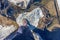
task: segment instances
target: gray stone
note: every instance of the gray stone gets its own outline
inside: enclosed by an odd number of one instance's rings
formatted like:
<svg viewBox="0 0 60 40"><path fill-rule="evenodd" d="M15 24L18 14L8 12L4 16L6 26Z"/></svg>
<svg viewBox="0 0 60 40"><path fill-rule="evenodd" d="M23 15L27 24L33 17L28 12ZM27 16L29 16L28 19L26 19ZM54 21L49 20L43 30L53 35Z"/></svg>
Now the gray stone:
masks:
<svg viewBox="0 0 60 40"><path fill-rule="evenodd" d="M29 20L31 24L37 27L39 20L40 19L44 16L41 9L38 7L36 8L30 12L26 12L19 14L19 15L16 20L16 21L18 25L22 25L22 19L25 18Z"/></svg>

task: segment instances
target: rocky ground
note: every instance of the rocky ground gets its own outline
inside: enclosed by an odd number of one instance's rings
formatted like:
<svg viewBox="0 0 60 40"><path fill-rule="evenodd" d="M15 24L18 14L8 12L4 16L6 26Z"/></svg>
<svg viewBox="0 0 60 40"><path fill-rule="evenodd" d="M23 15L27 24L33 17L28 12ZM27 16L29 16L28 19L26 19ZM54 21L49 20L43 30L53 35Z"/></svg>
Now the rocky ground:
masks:
<svg viewBox="0 0 60 40"><path fill-rule="evenodd" d="M51 31L56 27L60 28L60 24L58 22L56 15L56 10L54 5L54 1L52 0L43 0L39 3L37 4L42 4L48 11L49 9L49 12L51 15L53 19L53 21L51 25L47 28L50 32ZM1 24L4 28L4 25L6 27L7 26L14 25L14 28L18 28L18 23L17 25L16 21L14 21L11 19L7 17L5 17L1 15L0 16L0 26ZM15 18L17 18L17 16L21 13L25 11L25 10L18 11L21 9L19 7L12 5L15 9L15 10L19 9L18 10L14 15ZM31 11L38 6L31 6L34 4L32 4L28 11L30 12ZM40 24L38 28L42 29L41 28L42 25L43 27L43 24ZM13 31L12 30L12 32L13 32Z"/></svg>
<svg viewBox="0 0 60 40"><path fill-rule="evenodd" d="M45 3L43 2L43 4L45 4L45 7L49 10L50 14L55 17L53 17L54 19L52 25L50 26L53 29L52 27L54 27L54 24L55 26L59 26L60 27L60 25L58 19L57 18L55 18L57 14L56 14L56 9L55 9L54 0L50 0L50 1L48 0L48 2L46 0ZM45 4L46 3L46 4ZM50 29L50 28L49 29Z"/></svg>

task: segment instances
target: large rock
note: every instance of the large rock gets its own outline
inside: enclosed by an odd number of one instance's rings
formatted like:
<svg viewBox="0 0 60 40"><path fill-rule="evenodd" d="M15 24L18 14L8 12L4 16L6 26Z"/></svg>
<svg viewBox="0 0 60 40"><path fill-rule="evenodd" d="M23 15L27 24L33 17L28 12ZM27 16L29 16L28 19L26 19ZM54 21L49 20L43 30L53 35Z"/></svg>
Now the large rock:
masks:
<svg viewBox="0 0 60 40"><path fill-rule="evenodd" d="M57 0L57 3L60 11L60 0Z"/></svg>
<svg viewBox="0 0 60 40"><path fill-rule="evenodd" d="M40 19L44 16L41 9L38 7L36 8L30 12L26 12L19 14L19 15L16 20L16 21L18 25L22 25L22 19L25 18L29 20L31 24L37 27L39 20Z"/></svg>
<svg viewBox="0 0 60 40"><path fill-rule="evenodd" d="M22 8L22 9L26 9L28 5L30 2L30 0L7 0L13 4L18 6Z"/></svg>
<svg viewBox="0 0 60 40"><path fill-rule="evenodd" d="M1 29L0 27L0 40L2 40L8 36L9 35L16 30L16 27L14 25L6 26L2 27L4 26L0 25Z"/></svg>
<svg viewBox="0 0 60 40"><path fill-rule="evenodd" d="M12 20L8 18L4 17L0 15L0 40L3 40L5 38L17 29L18 27L17 23L16 23Z"/></svg>

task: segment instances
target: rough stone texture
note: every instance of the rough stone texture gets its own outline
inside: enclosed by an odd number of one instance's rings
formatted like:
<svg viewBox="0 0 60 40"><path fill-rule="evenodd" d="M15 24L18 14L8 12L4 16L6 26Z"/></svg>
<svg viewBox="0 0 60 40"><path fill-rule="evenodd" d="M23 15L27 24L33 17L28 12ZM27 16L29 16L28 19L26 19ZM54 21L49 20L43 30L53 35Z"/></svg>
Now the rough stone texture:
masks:
<svg viewBox="0 0 60 40"><path fill-rule="evenodd" d="M13 31L17 29L18 26L16 22L6 17L0 15L0 29L1 31L0 31L1 33L0 33L0 36L2 34L2 36L4 36L1 40L3 40L3 38L4 38L9 35L9 34L12 33ZM44 5L45 8L48 9L51 15L55 17L56 16L56 10L55 10L54 1L53 0L42 0L42 3L39 4L41 4ZM52 31L56 26L60 28L60 24L58 24L58 21L57 18L54 18L52 17L54 19L52 25L51 24L49 28L47 28L48 30ZM22 10L20 9L20 7L16 6L15 5L11 4L11 6L13 6L15 10L17 10L16 14L14 14L14 17L17 18L18 15L26 10ZM28 9L28 12L30 12L35 9L37 6L35 7L35 6L33 6L33 4L31 5L31 8ZM41 25L44 28L43 26L45 25L43 25L44 23L39 24L39 28L41 28ZM41 21L40 19L39 21ZM13 25L13 27L11 27ZM6 32L8 32L7 34ZM49 1L47 2L47 1ZM5 36L5 35L7 35ZM5 10L6 11L6 10ZM20 10L21 10L21 11ZM40 22L39 22L40 23ZM15 29L16 28L16 29ZM11 30L12 29L12 30ZM13 29L14 29L14 30ZM9 32L10 31L10 32ZM5 33L5 34L4 34ZM36 35L35 36L36 36Z"/></svg>
<svg viewBox="0 0 60 40"><path fill-rule="evenodd" d="M19 14L18 18L17 16L16 22L20 25L22 24L22 19L25 18L29 20L31 24L35 26L36 27L37 27L39 20L40 19L44 17L44 16L41 9L38 7L36 8L30 12L26 12Z"/></svg>
<svg viewBox="0 0 60 40"><path fill-rule="evenodd" d="M16 30L16 27L14 25L6 26L3 27L1 24L0 27L2 26L2 28L0 30L0 40L2 40L8 36L9 35Z"/></svg>
<svg viewBox="0 0 60 40"><path fill-rule="evenodd" d="M5 38L17 29L18 27L17 23L10 19L2 16L0 14L0 40L3 40Z"/></svg>
<svg viewBox="0 0 60 40"><path fill-rule="evenodd" d="M22 8L22 9L26 9L28 5L29 3L30 5L30 0L7 0L13 4L18 6Z"/></svg>

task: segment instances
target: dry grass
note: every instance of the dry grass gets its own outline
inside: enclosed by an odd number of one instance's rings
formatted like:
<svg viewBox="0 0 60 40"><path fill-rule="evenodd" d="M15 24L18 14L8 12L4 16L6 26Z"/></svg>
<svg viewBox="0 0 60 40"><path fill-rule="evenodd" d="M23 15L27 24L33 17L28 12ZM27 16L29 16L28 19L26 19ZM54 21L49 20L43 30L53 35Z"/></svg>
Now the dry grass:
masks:
<svg viewBox="0 0 60 40"><path fill-rule="evenodd" d="M42 0L41 4L43 4L45 8L47 8L49 11L51 15L55 17L56 15L56 11L55 7L54 2L53 0ZM60 27L60 23L59 25L58 22L57 18L54 18L53 22L48 29L48 30L52 31L50 30L54 29L55 26ZM42 25L41 23L40 25Z"/></svg>
<svg viewBox="0 0 60 40"><path fill-rule="evenodd" d="M0 25L13 25L17 27L18 27L18 24L14 21L5 17L4 17L0 15Z"/></svg>
<svg viewBox="0 0 60 40"><path fill-rule="evenodd" d="M41 4L45 5L49 3L51 0L42 0Z"/></svg>
<svg viewBox="0 0 60 40"><path fill-rule="evenodd" d="M48 2L45 6L49 11L52 16L56 16L56 11L54 3L54 1L49 1L51 2ZM59 25L58 22L57 18L54 18L53 22L48 29L51 30L55 28L53 27L60 27L60 23Z"/></svg>

